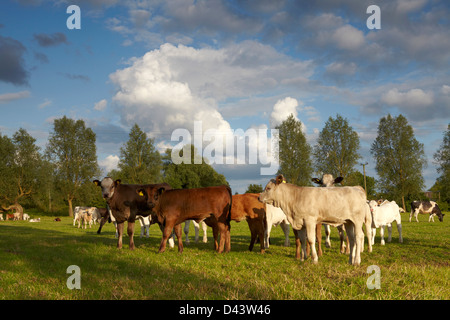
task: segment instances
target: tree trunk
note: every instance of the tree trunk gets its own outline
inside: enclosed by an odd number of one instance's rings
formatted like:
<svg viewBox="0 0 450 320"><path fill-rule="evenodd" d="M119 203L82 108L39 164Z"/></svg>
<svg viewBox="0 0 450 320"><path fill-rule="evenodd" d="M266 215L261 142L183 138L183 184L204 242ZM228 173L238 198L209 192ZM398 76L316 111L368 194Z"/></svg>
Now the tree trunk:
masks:
<svg viewBox="0 0 450 320"><path fill-rule="evenodd" d="M404 195L402 195L402 201L403 211L404 209L406 213L406 208L405 204Z"/></svg>
<svg viewBox="0 0 450 320"><path fill-rule="evenodd" d="M22 220L23 220L23 207L17 202L13 203L15 204L8 206L10 207L3 207L2 205L3 210L5 210L5 211L14 209L15 211L15 213L19 213L20 214L19 219Z"/></svg>
<svg viewBox="0 0 450 320"><path fill-rule="evenodd" d="M73 213L72 202L73 199L69 196L68 198L69 210L69 217L73 217Z"/></svg>

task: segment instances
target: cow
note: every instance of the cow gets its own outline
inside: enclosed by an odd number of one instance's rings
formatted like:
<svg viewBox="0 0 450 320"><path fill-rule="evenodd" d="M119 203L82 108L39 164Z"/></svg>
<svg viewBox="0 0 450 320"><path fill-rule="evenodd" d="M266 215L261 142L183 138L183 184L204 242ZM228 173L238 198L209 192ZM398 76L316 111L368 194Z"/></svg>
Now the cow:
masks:
<svg viewBox="0 0 450 320"><path fill-rule="evenodd" d="M323 174L321 179L317 178L311 178L312 182L316 183L321 187L331 187L338 183L340 183L343 181L343 177L338 177L334 179L333 174ZM345 252L345 243L344 228L342 224L341 226L337 226L338 231L340 239L340 252L343 253ZM331 232L330 226L328 224L324 224L326 237L325 244L326 247L329 248L331 247L331 240L330 236ZM321 232L316 236L321 238ZM348 248L347 246L347 250L349 250ZM319 248L320 250L320 243Z"/></svg>
<svg viewBox="0 0 450 320"><path fill-rule="evenodd" d="M199 223L198 223L194 220L186 220L185 223L184 230L185 236L185 240L187 244L190 243L189 236L188 238L190 223L192 221L194 225L195 235L195 242L198 242L199 240L199 229L200 225L201 225L203 232L203 237L202 241L203 243L207 243L207 226L205 222L203 221L202 221Z"/></svg>
<svg viewBox="0 0 450 320"><path fill-rule="evenodd" d="M442 214L442 213L439 207L436 202L432 201L412 201L411 204L411 213L409 218L409 222L411 222L411 219L413 215L414 214L416 221L419 222L418 219L418 215L419 213L424 214L430 214L428 222L433 221L434 223L434 216L436 215L439 219L440 222L443 222L443 216L446 214Z"/></svg>
<svg viewBox="0 0 450 320"><path fill-rule="evenodd" d="M222 186L188 189L180 189L166 190L163 188L158 188L154 194L150 194L144 189L137 190L139 194L143 194L142 198L146 201L148 206L152 208L154 214L156 214L159 223L164 226L163 236L161 242L159 250L160 254L165 251L167 240L174 229L178 239L178 251L182 254L183 246L181 236L181 223L189 219L199 222L205 219L205 223L213 228L214 241L215 249L220 253L230 251L230 224L232 199L231 190L228 186L222 185ZM220 233L220 244L216 241Z"/></svg>
<svg viewBox="0 0 450 320"><path fill-rule="evenodd" d="M311 248L312 263L318 263L318 256L315 247L315 241L316 225L319 223L325 223L335 226L345 224L350 244L349 264L360 265L361 260L360 255L363 237L362 226L365 220L366 214L371 215L366 202L366 195L364 189L360 187L331 187L327 188L301 187L290 184L285 182L283 175L278 175L275 179L271 179L267 184L264 190L259 197L260 202L268 203L281 208L286 215L296 234L296 246L298 251L301 241L302 254L300 258L302 261L307 257L306 252L306 240L307 238ZM366 229L371 227L366 225Z"/></svg>
<svg viewBox="0 0 450 320"><path fill-rule="evenodd" d="M289 248L290 244L289 236L290 226L289 221L284 213L281 209L274 206L266 203L265 205L266 217L266 223L267 227L265 233L265 248L269 248L270 236L271 231L272 227L280 225L283 231L285 236L284 246Z"/></svg>
<svg viewBox="0 0 450 320"><path fill-rule="evenodd" d="M395 201L385 201L379 206L376 200L372 200L368 202L372 216L372 243L375 243L375 239L376 229L380 228L381 245L385 245L384 236L384 228L387 224L388 228L388 242L391 242L392 236L392 228L391 223L396 220L397 227L399 234L399 242L403 243L402 232L401 217L400 213L399 208Z"/></svg>
<svg viewBox="0 0 450 320"><path fill-rule="evenodd" d="M160 189L165 190L170 190L171 186L166 183L142 185L122 184L120 179L114 181L111 177L105 177L101 182L98 180L94 180L93 183L102 188L102 195L111 211L112 215L116 219L118 237L117 248L122 249L122 241L124 222L128 222L127 232L130 239L129 246L130 251L135 249L134 240L134 229L136 215L147 216L152 212L143 196L138 195L137 190L144 190L149 197L154 197L155 192Z"/></svg>
<svg viewBox="0 0 450 320"><path fill-rule="evenodd" d="M232 196L231 220L238 222L245 220L247 221L251 235L251 239L249 249L251 252L257 238L259 236L260 244L260 253L264 253L265 249L264 236L266 228L265 207L258 199L259 194L248 193L244 194L237 194Z"/></svg>

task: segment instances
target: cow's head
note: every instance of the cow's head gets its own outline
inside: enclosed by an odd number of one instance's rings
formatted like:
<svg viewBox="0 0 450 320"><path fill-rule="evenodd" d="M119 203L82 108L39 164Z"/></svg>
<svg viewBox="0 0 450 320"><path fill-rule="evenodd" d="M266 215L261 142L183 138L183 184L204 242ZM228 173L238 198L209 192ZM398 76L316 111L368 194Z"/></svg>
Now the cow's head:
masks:
<svg viewBox="0 0 450 320"><path fill-rule="evenodd" d="M162 194L166 191L166 187L158 187L154 187L140 188L136 190L136 192L140 197L144 197L147 204L150 209L153 209L159 202L159 200Z"/></svg>
<svg viewBox="0 0 450 320"><path fill-rule="evenodd" d="M115 190L120 183L122 183L120 179L114 181L113 179L109 177L105 177L101 182L98 180L94 180L93 183L98 186L101 187L102 191L102 195L105 200L107 200L111 199L114 194Z"/></svg>
<svg viewBox="0 0 450 320"><path fill-rule="evenodd" d="M335 179L334 179L332 174L323 174L321 179L316 178L312 178L312 182L316 183L317 184L322 187L330 187L334 185L343 181L343 177L338 177Z"/></svg>
<svg viewBox="0 0 450 320"><path fill-rule="evenodd" d="M375 209L379 206L378 205L377 201L373 200L369 200L371 201L367 201L368 204L370 208L371 213L373 213Z"/></svg>
<svg viewBox="0 0 450 320"><path fill-rule="evenodd" d="M258 200L264 203L270 204L276 207L279 207L279 201L281 194L280 185L286 183L286 181L283 176L281 174L276 177L276 179L271 179L266 186L263 192L259 194Z"/></svg>

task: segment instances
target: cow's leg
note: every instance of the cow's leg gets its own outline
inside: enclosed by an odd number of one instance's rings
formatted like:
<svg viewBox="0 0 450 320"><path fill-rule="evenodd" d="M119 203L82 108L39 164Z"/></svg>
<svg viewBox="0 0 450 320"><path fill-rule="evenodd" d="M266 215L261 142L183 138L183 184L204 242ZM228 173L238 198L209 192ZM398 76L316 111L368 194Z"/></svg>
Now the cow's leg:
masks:
<svg viewBox="0 0 450 320"><path fill-rule="evenodd" d="M381 226L380 227L380 233L381 241L381 245L385 245L384 236L384 230L385 226L383 225Z"/></svg>
<svg viewBox="0 0 450 320"><path fill-rule="evenodd" d="M198 243L199 239L199 224L195 221L193 220L195 235L195 242Z"/></svg>
<svg viewBox="0 0 450 320"><path fill-rule="evenodd" d="M388 238L387 242L390 243L392 240L392 225L390 224L387 225L388 229Z"/></svg>
<svg viewBox="0 0 450 320"><path fill-rule="evenodd" d="M203 232L203 243L207 243L207 226L205 222L203 221L202 220L201 224Z"/></svg>
<svg viewBox="0 0 450 320"><path fill-rule="evenodd" d="M265 231L264 240L265 244L265 248L269 248L270 244L269 242L270 234L272 227L272 223L267 222L267 227Z"/></svg>
<svg viewBox="0 0 450 320"><path fill-rule="evenodd" d="M150 223L146 225L145 224L146 237L149 238L149 231Z"/></svg>
<svg viewBox="0 0 450 320"><path fill-rule="evenodd" d="M311 253L312 261L315 264L319 263L318 262L318 255L315 246L316 236L317 224L313 221L306 221L306 223L307 239L311 249Z"/></svg>
<svg viewBox="0 0 450 320"><path fill-rule="evenodd" d="M396 222L399 235L399 243L403 243L402 232L402 224L397 221L398 222Z"/></svg>
<svg viewBox="0 0 450 320"><path fill-rule="evenodd" d="M418 217L419 211L417 208L415 211L415 216L416 222L419 222Z"/></svg>
<svg viewBox="0 0 450 320"><path fill-rule="evenodd" d="M186 244L189 244L190 243L188 235L189 233L190 221L192 220L187 220L186 219L184 228L185 240Z"/></svg>
<svg viewBox="0 0 450 320"><path fill-rule="evenodd" d="M260 241L260 252L261 254L265 253L264 236L265 229L264 225L264 221L265 220L261 219L257 222L258 229L257 227L258 234Z"/></svg>
<svg viewBox="0 0 450 320"><path fill-rule="evenodd" d="M285 241L284 245L285 247L289 247L290 245L289 233L290 229L290 225L288 223L282 222L280 225L284 233L285 237Z"/></svg>
<svg viewBox="0 0 450 320"><path fill-rule="evenodd" d="M316 238L318 245L318 256L322 256L321 241L322 241L321 232L322 228L322 224L320 223L318 224L316 224Z"/></svg>
<svg viewBox="0 0 450 320"><path fill-rule="evenodd" d="M375 238L376 232L376 228L372 228L372 243L375 244Z"/></svg>
<svg viewBox="0 0 450 320"><path fill-rule="evenodd" d="M142 224L141 227L140 237L142 238L144 236L145 232L145 225Z"/></svg>
<svg viewBox="0 0 450 320"><path fill-rule="evenodd" d="M130 239L129 245L129 249L132 250L136 249L135 248L134 241L134 228L135 224L134 220L133 222L128 221L127 228L127 233Z"/></svg>
<svg viewBox="0 0 450 320"><path fill-rule="evenodd" d="M342 254L346 252L346 243L345 245L346 239L346 235L344 231L344 225L341 225L337 227L339 235L340 241L340 253L342 253Z"/></svg>
<svg viewBox="0 0 450 320"><path fill-rule="evenodd" d="M325 231L326 238L325 245L327 248L331 248L330 231L330 226L327 224L323 224Z"/></svg>
<svg viewBox="0 0 450 320"><path fill-rule="evenodd" d="M362 223L356 223L355 226L355 235L356 247L355 258L353 261L353 265L359 266L361 262L361 258L362 244L363 246L362 240L364 239L364 235L362 227Z"/></svg>
<svg viewBox="0 0 450 320"><path fill-rule="evenodd" d="M182 231L181 224L179 224L174 227L175 235L177 236L178 244L178 252L181 253L183 252L182 235Z"/></svg>
<svg viewBox="0 0 450 320"><path fill-rule="evenodd" d="M255 229L256 229L254 225L255 221L249 220L247 220L248 225L250 230L251 235L251 239L249 247L249 251L252 251L254 244L258 235Z"/></svg>
<svg viewBox="0 0 450 320"><path fill-rule="evenodd" d="M347 238L349 242L349 264L353 264L356 256L356 250L355 227L353 223L354 222L348 221L345 224L345 228L347 236Z"/></svg>
<svg viewBox="0 0 450 320"><path fill-rule="evenodd" d="M214 245L214 250L218 251L219 243L218 245L219 229L217 225L218 224L216 224L212 226L213 231Z"/></svg>
<svg viewBox="0 0 450 320"><path fill-rule="evenodd" d="M308 258L307 257L306 247L307 239L307 231L305 226L304 226L299 230L298 231L301 247L301 251L300 260L303 261Z"/></svg>
<svg viewBox="0 0 450 320"><path fill-rule="evenodd" d="M118 239L117 248L120 249L122 248L122 240L123 232L124 222L120 222L122 223L117 223L117 228L116 230L118 234Z"/></svg>
<svg viewBox="0 0 450 320"><path fill-rule="evenodd" d="M107 219L102 217L99 224L100 224L99 228L97 232L97 234L100 234L102 229L102 228L106 222Z"/></svg>
<svg viewBox="0 0 450 320"><path fill-rule="evenodd" d="M372 252L372 243L373 245L372 237L371 232L372 234L372 227L371 229L372 221L372 217L369 209L368 212L365 217L365 223L364 221L365 226L367 239L368 243L368 252ZM364 242L363 245L364 247Z"/></svg>
<svg viewBox="0 0 450 320"><path fill-rule="evenodd" d="M295 257L296 259L300 259L301 258L300 251L301 246L299 230L297 230L293 229L294 234L295 236L296 248L296 252Z"/></svg>
<svg viewBox="0 0 450 320"><path fill-rule="evenodd" d="M231 248L231 238L230 234L231 226L229 222L227 222L226 225L226 236L225 247L225 251L226 253L230 252Z"/></svg>
<svg viewBox="0 0 450 320"><path fill-rule="evenodd" d="M428 222L430 222L431 219L434 223L434 214L432 214L434 213L430 214Z"/></svg>
<svg viewBox="0 0 450 320"><path fill-rule="evenodd" d="M161 242L159 250L159 253L165 252L167 241L172 234L172 231L174 227L174 223L166 219L164 224L164 228Z"/></svg>

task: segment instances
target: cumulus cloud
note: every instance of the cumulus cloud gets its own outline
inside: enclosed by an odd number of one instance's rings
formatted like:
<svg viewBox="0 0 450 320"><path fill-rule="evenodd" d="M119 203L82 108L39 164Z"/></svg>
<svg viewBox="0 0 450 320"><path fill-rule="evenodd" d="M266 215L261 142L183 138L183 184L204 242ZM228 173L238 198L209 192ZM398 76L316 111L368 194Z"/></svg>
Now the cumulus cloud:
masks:
<svg viewBox="0 0 450 320"><path fill-rule="evenodd" d="M94 108L94 110L101 111L105 110L107 106L107 100L105 99L100 100L99 102L95 103Z"/></svg>
<svg viewBox="0 0 450 320"><path fill-rule="evenodd" d="M270 118L271 127L274 128L279 125L285 120L292 114L296 120L298 120L297 115L298 114L297 109L299 103L296 99L289 97L277 101L273 108Z"/></svg>
<svg viewBox="0 0 450 320"><path fill-rule="evenodd" d="M422 89L412 89L405 92L401 92L396 88L390 90L385 94L383 95L381 100L386 103L390 105L394 105L402 107L413 107L411 108L420 107L427 107L433 103L433 97L432 93L423 91Z"/></svg>
<svg viewBox="0 0 450 320"><path fill-rule="evenodd" d="M117 169L119 158L117 155L109 155L104 159L99 161L99 166L105 170L105 173L107 173L114 169Z"/></svg>

